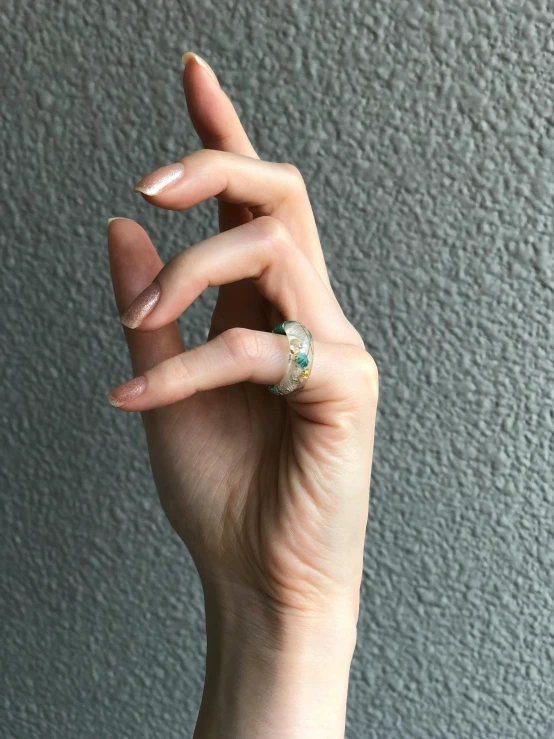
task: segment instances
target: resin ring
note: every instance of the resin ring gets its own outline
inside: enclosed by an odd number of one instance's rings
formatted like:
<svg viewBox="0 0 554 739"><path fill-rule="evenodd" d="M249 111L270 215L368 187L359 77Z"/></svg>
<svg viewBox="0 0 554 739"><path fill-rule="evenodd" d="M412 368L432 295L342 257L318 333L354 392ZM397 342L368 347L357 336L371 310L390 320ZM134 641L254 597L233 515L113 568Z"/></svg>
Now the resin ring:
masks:
<svg viewBox="0 0 554 739"><path fill-rule="evenodd" d="M278 384L268 386L269 390L276 395L283 396L289 396L301 390L309 377L313 361L313 344L311 332L302 324L296 321L288 320L279 324L272 329L272 333L286 335L289 340L289 352L287 369L283 378Z"/></svg>

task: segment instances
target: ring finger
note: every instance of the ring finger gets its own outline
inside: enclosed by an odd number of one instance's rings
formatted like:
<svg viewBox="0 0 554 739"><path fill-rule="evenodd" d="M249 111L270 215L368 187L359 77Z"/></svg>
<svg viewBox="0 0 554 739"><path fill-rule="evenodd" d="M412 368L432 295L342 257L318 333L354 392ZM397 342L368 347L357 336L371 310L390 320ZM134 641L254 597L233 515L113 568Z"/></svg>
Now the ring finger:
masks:
<svg viewBox="0 0 554 739"><path fill-rule="evenodd" d="M243 382L271 385L280 381L286 369L288 358L288 339L284 336L234 327L206 343L164 361L137 377L117 387L108 394L111 404L126 411L143 411L174 403L192 396L196 393ZM314 355L317 359L302 391L290 399L315 413L326 413L323 406L342 401L344 411L361 406L359 388L366 388L375 376L374 363L366 352L351 345L314 341Z"/></svg>

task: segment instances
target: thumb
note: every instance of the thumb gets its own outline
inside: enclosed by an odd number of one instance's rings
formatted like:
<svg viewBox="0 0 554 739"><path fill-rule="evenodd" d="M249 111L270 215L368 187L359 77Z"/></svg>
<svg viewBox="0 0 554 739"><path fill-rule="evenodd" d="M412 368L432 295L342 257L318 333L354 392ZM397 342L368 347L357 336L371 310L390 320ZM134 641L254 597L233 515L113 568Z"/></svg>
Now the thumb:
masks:
<svg viewBox="0 0 554 739"><path fill-rule="evenodd" d="M115 299L120 315L146 287L150 285L162 268L163 264L150 239L144 230L138 223L126 218L112 218L108 225L108 250L110 267ZM176 321L158 330L147 334L125 329L125 333L134 374L139 375L159 363L182 352L183 345Z"/></svg>

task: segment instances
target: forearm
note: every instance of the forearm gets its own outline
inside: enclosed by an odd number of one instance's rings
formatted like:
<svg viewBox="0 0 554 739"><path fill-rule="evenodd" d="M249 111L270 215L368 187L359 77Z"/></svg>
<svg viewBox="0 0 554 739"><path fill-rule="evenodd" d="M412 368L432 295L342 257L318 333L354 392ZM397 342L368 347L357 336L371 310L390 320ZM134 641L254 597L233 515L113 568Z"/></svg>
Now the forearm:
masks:
<svg viewBox="0 0 554 739"><path fill-rule="evenodd" d="M228 604L223 608L207 599L206 605L208 645L204 693L194 739L334 739L343 739L349 672L356 636L356 618L352 608L338 604L320 615L302 615L277 613L264 606L247 602L231 608Z"/></svg>

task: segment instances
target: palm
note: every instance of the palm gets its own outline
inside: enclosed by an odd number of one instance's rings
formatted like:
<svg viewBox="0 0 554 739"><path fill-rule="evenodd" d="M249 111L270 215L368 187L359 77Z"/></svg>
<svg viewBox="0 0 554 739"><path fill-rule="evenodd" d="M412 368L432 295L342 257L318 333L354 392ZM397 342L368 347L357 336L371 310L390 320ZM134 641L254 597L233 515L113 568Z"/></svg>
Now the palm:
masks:
<svg viewBox="0 0 554 739"><path fill-rule="evenodd" d="M164 510L173 526L186 543L197 562L212 567L216 566L221 558L240 556L240 548L249 544L245 541L251 533L246 526L259 504L259 481L264 478L276 481L280 447L285 431L287 410L264 396L264 389L243 383L202 393L168 408L155 411L145 420L154 476Z"/></svg>
<svg viewBox="0 0 554 739"><path fill-rule="evenodd" d="M281 580L285 579L287 591L305 589L307 584L301 572L301 552L305 555L313 545L314 519L309 530L299 530L308 498L315 490L304 489L297 475L310 452L309 447L294 448L299 425L311 425L309 421L267 392L266 388L248 383L241 383L201 393L178 403L145 414L145 423L154 476L162 505L172 525L187 545L200 570L206 576L219 577L219 570L232 568L233 576L264 592L267 596L283 598L282 583L275 582L275 568L279 567ZM238 301L236 284L221 288L212 323L211 338L220 331L241 323L240 306L252 286L242 284ZM264 314L274 312L271 306L260 303L260 311L247 315L250 328L271 329ZM304 428L299 435L309 439L311 433ZM280 320L274 314L269 324L274 325ZM287 534L294 524L294 539Z"/></svg>

